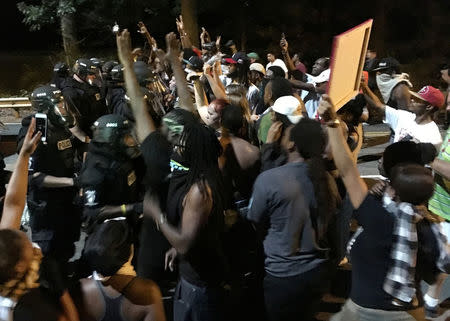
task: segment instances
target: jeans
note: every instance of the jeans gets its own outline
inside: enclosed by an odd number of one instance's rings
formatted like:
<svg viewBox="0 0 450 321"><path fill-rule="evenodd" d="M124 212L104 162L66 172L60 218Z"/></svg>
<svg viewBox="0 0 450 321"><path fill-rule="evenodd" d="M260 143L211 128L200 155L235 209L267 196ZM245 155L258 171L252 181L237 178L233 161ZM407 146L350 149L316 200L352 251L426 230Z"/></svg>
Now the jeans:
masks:
<svg viewBox="0 0 450 321"><path fill-rule="evenodd" d="M320 266L311 270L296 276L288 277L276 277L266 273L264 280L264 297L267 316L269 321L296 321L300 320L305 321L313 320L314 316L319 310L320 299L327 289L328 283L328 268L324 266Z"/></svg>
<svg viewBox="0 0 450 321"><path fill-rule="evenodd" d="M175 291L173 307L174 315L174 321L220 321L225 320L224 315L224 310L223 306L224 300L224 290L220 287L215 288L195 286L184 279L180 278Z"/></svg>
<svg viewBox="0 0 450 321"><path fill-rule="evenodd" d="M424 310L423 307L408 311L388 311L376 309L365 308L356 304L350 299L348 299L340 312L336 314L331 317L330 321L377 321L381 320L386 321L408 321L425 320Z"/></svg>

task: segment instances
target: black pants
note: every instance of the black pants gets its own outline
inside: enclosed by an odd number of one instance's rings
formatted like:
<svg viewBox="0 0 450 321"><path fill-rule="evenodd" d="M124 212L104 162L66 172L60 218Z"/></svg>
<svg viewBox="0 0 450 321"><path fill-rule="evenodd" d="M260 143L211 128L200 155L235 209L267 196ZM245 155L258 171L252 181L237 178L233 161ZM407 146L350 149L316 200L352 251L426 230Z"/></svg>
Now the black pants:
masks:
<svg viewBox="0 0 450 321"><path fill-rule="evenodd" d="M175 292L173 305L174 313L174 321L220 321L225 320L224 315L224 289L219 287L215 288L201 287L194 285L182 278L180 278Z"/></svg>
<svg viewBox="0 0 450 321"><path fill-rule="evenodd" d="M267 316L269 321L286 321L290 320L294 321L306 321L313 320L315 313L317 313L319 308L320 299L327 289L328 281L327 273L328 269L322 266L296 276L290 277L276 277L266 273L264 280L264 297Z"/></svg>

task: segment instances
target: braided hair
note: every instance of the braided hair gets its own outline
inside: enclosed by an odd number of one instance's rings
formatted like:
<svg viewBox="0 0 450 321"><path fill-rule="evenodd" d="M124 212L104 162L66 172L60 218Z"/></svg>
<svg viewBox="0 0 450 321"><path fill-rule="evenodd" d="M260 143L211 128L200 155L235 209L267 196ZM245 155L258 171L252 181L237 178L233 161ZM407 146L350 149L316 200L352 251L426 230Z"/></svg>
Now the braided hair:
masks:
<svg viewBox="0 0 450 321"><path fill-rule="evenodd" d="M220 192L222 191L222 179L218 164L218 159L222 152L222 147L213 129L199 123L186 124L180 139L181 155L184 162L189 168L186 187L187 191L195 184L198 184L200 191L204 197L208 197L207 185L211 188L213 198L214 202L220 202L221 198Z"/></svg>
<svg viewBox="0 0 450 321"><path fill-rule="evenodd" d="M326 145L326 137L321 126L317 121L307 118L302 118L299 123L294 126L290 133L290 140L294 142L299 154L304 158L308 168L308 175L313 185L316 202L316 210L311 211L311 218L316 234L316 238L320 246L326 243L326 236L329 223L336 209L336 204L333 200L329 179L327 174L323 155Z"/></svg>

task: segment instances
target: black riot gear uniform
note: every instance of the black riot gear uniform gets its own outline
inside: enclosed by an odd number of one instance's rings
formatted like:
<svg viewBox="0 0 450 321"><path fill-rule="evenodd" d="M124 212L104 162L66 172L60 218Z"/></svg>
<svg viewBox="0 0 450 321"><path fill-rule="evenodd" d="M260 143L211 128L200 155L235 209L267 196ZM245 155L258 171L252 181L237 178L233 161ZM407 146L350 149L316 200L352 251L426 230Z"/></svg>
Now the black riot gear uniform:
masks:
<svg viewBox="0 0 450 321"><path fill-rule="evenodd" d="M97 73L97 68L89 59L78 59L73 68L75 74L80 81L74 78L68 78L62 91L62 92L70 110L76 117L78 126L90 137L92 137L92 132L91 127L94 121L103 115L107 113L106 104L99 87L90 84L87 80L88 75L92 75Z"/></svg>
<svg viewBox="0 0 450 321"><path fill-rule="evenodd" d="M128 120L118 115L105 115L98 119L94 124L93 138L89 146L88 153L80 175L80 184L83 191L84 219L90 223L107 218L99 215L105 205L121 207L116 213L109 213L113 216L128 215L135 213L142 213L142 187L141 183L144 171L144 167L139 148L132 136L132 128ZM126 210L122 205L127 205Z"/></svg>
<svg viewBox="0 0 450 321"><path fill-rule="evenodd" d="M30 97L31 102L33 109L40 113L46 114L48 118L52 125L60 127L73 127L75 121L73 115L66 108L62 94L60 90L52 86L42 86L35 89L32 93Z"/></svg>
<svg viewBox="0 0 450 321"><path fill-rule="evenodd" d="M48 187L44 182L46 176L72 178L74 174L74 139L68 128L61 119L65 117L50 117L54 110L59 109L55 106L61 103L60 91L50 86L45 86L36 89L30 97L33 108L40 112L46 112L48 116L47 138L45 143L41 143L30 157L29 166L30 181L27 202L30 213L32 236L32 240L40 246L45 256L52 258L63 264L74 254L74 242L79 239L81 217L79 208L73 203L77 190L74 186L60 187ZM28 116L22 120L22 127L19 132L18 139L18 151L20 151L29 125L33 116Z"/></svg>
<svg viewBox="0 0 450 321"><path fill-rule="evenodd" d="M123 71L124 67L120 64L113 67L110 73L112 82L108 92L109 96L109 108L113 114L118 115L125 117L128 121L134 122L134 117L130 106L129 105L129 98L127 97L125 88L123 86L124 78Z"/></svg>
<svg viewBox="0 0 450 321"><path fill-rule="evenodd" d="M54 65L53 70L53 74L52 79L50 83L53 86L59 89L63 89L65 85L65 81L69 78L70 74L69 66L65 63L63 62L59 62Z"/></svg>

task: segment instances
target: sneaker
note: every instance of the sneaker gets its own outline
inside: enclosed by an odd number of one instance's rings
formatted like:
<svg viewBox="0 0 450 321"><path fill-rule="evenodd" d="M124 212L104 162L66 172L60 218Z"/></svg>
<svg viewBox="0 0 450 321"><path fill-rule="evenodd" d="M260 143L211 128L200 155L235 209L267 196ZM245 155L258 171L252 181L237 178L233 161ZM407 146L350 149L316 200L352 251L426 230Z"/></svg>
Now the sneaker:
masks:
<svg viewBox="0 0 450 321"><path fill-rule="evenodd" d="M425 302L424 306L425 310L425 315L426 319L433 319L438 317L439 315L438 311L439 307L439 305L434 306L427 305Z"/></svg>

